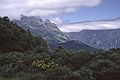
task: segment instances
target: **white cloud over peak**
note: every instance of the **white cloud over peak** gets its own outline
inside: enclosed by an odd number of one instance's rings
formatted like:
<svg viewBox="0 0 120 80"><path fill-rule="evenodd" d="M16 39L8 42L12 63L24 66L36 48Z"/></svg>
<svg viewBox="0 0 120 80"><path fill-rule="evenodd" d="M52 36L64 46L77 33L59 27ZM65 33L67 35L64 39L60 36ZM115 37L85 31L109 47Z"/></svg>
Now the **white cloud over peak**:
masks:
<svg viewBox="0 0 120 80"><path fill-rule="evenodd" d="M61 31L66 32L80 32L82 30L95 30L108 29L115 29L120 28L120 18L118 19L110 20L106 20L94 21L82 22L78 23L66 24L61 27L60 28Z"/></svg>
<svg viewBox="0 0 120 80"><path fill-rule="evenodd" d="M46 16L55 14L59 14L73 12L77 11L82 7L92 7L97 5L101 3L102 0L0 0L0 15L3 16L8 15L6 16L13 17L17 17L21 15L19 14L24 14L30 16L30 15L35 16Z"/></svg>
<svg viewBox="0 0 120 80"><path fill-rule="evenodd" d="M60 28L62 26L64 22L63 21L63 20L58 17L54 17L56 18L52 18L51 21L51 22L57 24Z"/></svg>

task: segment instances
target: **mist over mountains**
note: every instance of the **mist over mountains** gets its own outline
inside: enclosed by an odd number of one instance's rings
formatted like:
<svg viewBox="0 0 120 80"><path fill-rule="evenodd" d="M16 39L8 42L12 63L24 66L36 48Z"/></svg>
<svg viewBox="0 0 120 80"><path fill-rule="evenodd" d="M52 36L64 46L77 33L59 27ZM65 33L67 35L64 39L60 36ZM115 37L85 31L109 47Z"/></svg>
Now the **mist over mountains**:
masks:
<svg viewBox="0 0 120 80"><path fill-rule="evenodd" d="M43 21L40 17L31 16L27 17L29 16L21 16L20 20L14 20L15 24L16 23L24 29L26 30L30 30L33 35L37 36L41 35L40 36L45 39L50 43L55 42L53 43L57 42L55 43L64 42L68 40L68 37L61 32L55 23L51 23L50 20L47 19Z"/></svg>
<svg viewBox="0 0 120 80"><path fill-rule="evenodd" d="M47 40L49 45L54 48L55 47L59 47L57 46L61 45L65 47L69 49L71 47L69 46L64 46L63 42L64 43L70 44L71 40L75 40L80 41L86 44L87 45L91 46L95 48L102 49L118 48L120 47L119 42L120 44L120 29L118 29L120 26L120 18L110 19L102 20L90 21L86 21L74 24L71 24L70 26L68 26L70 29L74 31L75 29L75 32L65 33L60 30L55 23L51 23L51 21L47 19L46 20L42 20L40 17L30 16L21 16L21 19L19 20L14 20L15 24L16 23L24 29L26 30L30 30L33 35L37 36L41 35L40 36L46 40ZM74 42L78 44L80 44L75 41L72 42ZM84 30L81 29L87 29L89 30ZM78 30L82 30L81 32ZM72 46L76 46L78 45L74 45ZM77 46L75 50L78 48ZM63 28L66 29L67 27ZM73 29L71 28L73 27ZM71 26L72 25L72 27Z"/></svg>
<svg viewBox="0 0 120 80"><path fill-rule="evenodd" d="M79 32L83 30L103 30L112 29L116 29L120 28L120 17L116 17L118 18L110 19L104 19L96 20L84 21L80 22L70 23L65 24L61 27L60 28L61 31L66 32Z"/></svg>
<svg viewBox="0 0 120 80"><path fill-rule="evenodd" d="M80 41L76 41L72 40L72 41L70 40L68 35L65 34L61 31L60 30L55 23L51 23L51 21L47 19L46 20L42 20L40 17L30 16L21 16L20 20L14 20L14 24L15 23L21 27L22 28L26 30L27 31L29 30L32 34L36 36L40 36L44 39L47 40L48 44L51 49L55 49L59 47L59 46L63 46L66 50L75 51L87 51L85 50L90 51L95 51L96 49L90 46L85 44Z"/></svg>
<svg viewBox="0 0 120 80"><path fill-rule="evenodd" d="M120 9L120 0L0 0L0 80L120 80Z"/></svg>

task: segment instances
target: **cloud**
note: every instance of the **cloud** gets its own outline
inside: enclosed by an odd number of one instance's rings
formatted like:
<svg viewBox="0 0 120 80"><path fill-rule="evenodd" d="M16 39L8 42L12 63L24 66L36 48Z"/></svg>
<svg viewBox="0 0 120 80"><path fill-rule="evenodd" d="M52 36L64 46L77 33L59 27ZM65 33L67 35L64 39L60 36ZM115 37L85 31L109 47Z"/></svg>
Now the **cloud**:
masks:
<svg viewBox="0 0 120 80"><path fill-rule="evenodd" d="M55 17L51 19L51 22L57 24L59 28L60 27L63 26L64 23L63 20L58 17Z"/></svg>
<svg viewBox="0 0 120 80"><path fill-rule="evenodd" d="M82 22L78 23L66 24L61 27L60 28L61 31L66 32L80 32L82 30L94 30L107 29L115 29L120 28L120 18L118 19L110 20L106 20L94 21Z"/></svg>
<svg viewBox="0 0 120 80"><path fill-rule="evenodd" d="M21 15L19 14L24 14L30 16L30 15L39 16L45 16L57 14L67 13L74 12L80 10L81 7L92 7L97 5L101 3L101 0L0 0L0 15L2 16L6 15L13 18L15 17L19 17Z"/></svg>

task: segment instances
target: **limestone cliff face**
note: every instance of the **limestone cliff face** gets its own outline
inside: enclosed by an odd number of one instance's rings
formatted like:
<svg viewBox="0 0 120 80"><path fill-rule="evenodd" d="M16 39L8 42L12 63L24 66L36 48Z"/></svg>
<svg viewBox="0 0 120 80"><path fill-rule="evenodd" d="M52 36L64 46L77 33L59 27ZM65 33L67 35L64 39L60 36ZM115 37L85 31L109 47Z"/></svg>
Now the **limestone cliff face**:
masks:
<svg viewBox="0 0 120 80"><path fill-rule="evenodd" d="M47 19L43 21L40 17L30 16L29 17L25 16L21 16L21 19L19 20L14 20L14 22L15 22L20 26L26 30L30 30L31 31L33 35L39 36L39 34L42 38L46 39L49 43L56 43L54 42L58 43L61 42L65 42L69 39L68 38L65 34L61 32L55 23L51 23L50 20Z"/></svg>

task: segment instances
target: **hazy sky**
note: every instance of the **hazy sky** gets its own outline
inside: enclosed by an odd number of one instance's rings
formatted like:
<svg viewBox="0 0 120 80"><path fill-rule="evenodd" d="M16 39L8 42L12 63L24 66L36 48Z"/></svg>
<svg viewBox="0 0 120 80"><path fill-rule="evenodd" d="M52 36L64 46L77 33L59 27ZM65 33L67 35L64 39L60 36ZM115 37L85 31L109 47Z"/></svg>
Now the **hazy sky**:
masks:
<svg viewBox="0 0 120 80"><path fill-rule="evenodd" d="M61 17L67 14L76 13L78 13L82 11L81 9L83 8L87 8L94 7L99 5L104 1L100 0L0 0L0 15L2 16L6 15L12 18L16 18L20 16L22 14L29 16L42 16L40 17L45 16L51 16L55 15L59 17L61 15L62 15Z"/></svg>
<svg viewBox="0 0 120 80"><path fill-rule="evenodd" d="M65 21L72 22L76 22L88 20L92 20L105 19L109 19L113 18L120 17L120 0L102 0L101 4L98 4L97 6L85 8L80 9L78 12L76 12L64 15L61 15L61 18Z"/></svg>
<svg viewBox="0 0 120 80"><path fill-rule="evenodd" d="M59 26L63 25L67 23L71 23L83 21L90 20L107 19L113 18L120 17L120 0L0 0L0 16L8 16L13 19L14 18L19 18L21 14L23 14L29 16L39 16L43 18L48 18L52 20L52 22L54 22L58 24Z"/></svg>

